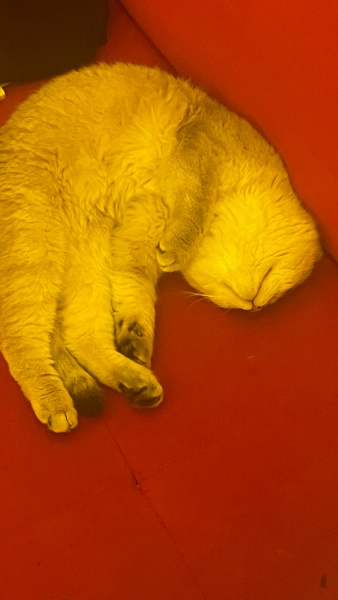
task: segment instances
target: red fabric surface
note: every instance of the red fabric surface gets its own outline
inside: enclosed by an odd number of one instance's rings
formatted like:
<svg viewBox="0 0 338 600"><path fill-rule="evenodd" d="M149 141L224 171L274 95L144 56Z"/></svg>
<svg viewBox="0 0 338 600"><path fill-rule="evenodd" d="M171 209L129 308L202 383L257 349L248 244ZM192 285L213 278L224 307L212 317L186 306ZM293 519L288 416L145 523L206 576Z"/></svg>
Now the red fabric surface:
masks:
<svg viewBox="0 0 338 600"><path fill-rule="evenodd" d="M1 497L0 542L1 564L0 583L1 597L22 600L216 600L333 600L338 594L338 440L337 436L338 272L335 262L326 255L307 282L261 313L227 312L189 295L189 289L178 274L163 278L159 291L154 367L165 389L165 403L154 411L135 412L122 396L107 390L107 408L97 420L81 419L78 429L68 435L51 434L37 421L15 382L10 377L4 360L0 358L0 483ZM191 42L190 32L197 27L203 4L178 3L142 1L136 19L143 18L146 33L156 39L157 50L123 8L113 3L108 44L100 53L100 58L138 62L170 68L164 56L179 70L200 72L220 94L224 85L233 104L241 92L242 107L262 104L262 127L271 122L282 136L283 129L266 108L271 87L258 86L253 98L249 88L240 88L240 71L226 67L231 61L224 55L224 72L217 85L217 72L207 52L201 60L204 41ZM8 96L0 106L0 116L3 121L14 107L35 85L8 87ZM207 33L212 23L217 41L220 21L211 13L200 25ZM305 179L304 163L299 163L295 145L293 176ZM327 146L316 154L320 165L332 157ZM322 186L334 192L329 173ZM321 144L321 130L314 129L311 133ZM184 17L185 7L190 5L190 16ZM324 102L320 113L326 119Z"/></svg>

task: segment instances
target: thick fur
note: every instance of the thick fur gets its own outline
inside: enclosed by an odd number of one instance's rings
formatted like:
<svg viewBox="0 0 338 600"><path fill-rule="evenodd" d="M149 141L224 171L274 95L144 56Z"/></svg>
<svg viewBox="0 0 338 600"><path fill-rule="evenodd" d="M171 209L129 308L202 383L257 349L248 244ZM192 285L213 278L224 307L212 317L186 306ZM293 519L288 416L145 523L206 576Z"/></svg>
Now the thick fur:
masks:
<svg viewBox="0 0 338 600"><path fill-rule="evenodd" d="M0 343L11 372L31 404L38 419L57 432L69 430L77 425L77 410L94 414L103 403L99 382L126 393L137 406L156 406L162 399L162 389L150 369L154 333L156 284L162 272L180 270L195 288L221 306L257 310L306 278L321 254L316 227L293 192L283 163L273 149L248 123L187 82L156 69L122 64L99 64L55 79L25 101L0 131Z"/></svg>

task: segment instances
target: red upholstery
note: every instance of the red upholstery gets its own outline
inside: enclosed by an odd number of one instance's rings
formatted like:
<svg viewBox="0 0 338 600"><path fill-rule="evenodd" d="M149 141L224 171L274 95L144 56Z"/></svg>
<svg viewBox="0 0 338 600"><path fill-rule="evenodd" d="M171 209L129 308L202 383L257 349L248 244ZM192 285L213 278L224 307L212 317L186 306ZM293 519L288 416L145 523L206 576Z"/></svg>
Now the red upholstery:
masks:
<svg viewBox="0 0 338 600"><path fill-rule="evenodd" d="M189 296L189 288L178 275L167 276L160 285L154 367L167 392L164 404L154 411L137 412L119 395L107 390L107 409L97 420L81 419L78 429L69 435L54 435L39 424L7 370L4 360L0 360L1 402L0 406L1 572L1 597L22 600L323 600L338 596L338 407L337 359L338 351L338 275L336 263L327 254L306 283L260 313L228 312ZM278 4L273 0L230 2L124 0L135 22L119 4L112 3L108 45L100 51L99 58L157 64L189 75L258 123L282 152L306 203L318 214L330 250L337 252L334 165L338 155L330 133L334 134L333 43L335 5L327 0L316 6L303 2ZM33 85L9 87L6 100L0 104L2 121Z"/></svg>

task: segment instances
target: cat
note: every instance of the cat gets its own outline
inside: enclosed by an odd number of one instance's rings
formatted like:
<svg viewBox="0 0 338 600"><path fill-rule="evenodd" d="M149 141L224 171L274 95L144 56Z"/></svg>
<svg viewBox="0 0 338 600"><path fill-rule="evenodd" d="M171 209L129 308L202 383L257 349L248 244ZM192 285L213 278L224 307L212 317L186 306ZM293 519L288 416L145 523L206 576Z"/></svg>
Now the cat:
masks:
<svg viewBox="0 0 338 600"><path fill-rule="evenodd" d="M135 407L154 407L162 401L163 390L150 368L154 335L156 283L163 272L179 271L198 292L222 307L256 310L274 301L292 287L304 281L322 254L317 227L296 196L281 158L263 137L248 123L184 79L154 68L118 63L101 63L56 77L20 105L0 131L0 347L12 375L31 404L37 418L55 432L69 431L77 425L78 413L95 414L103 404L100 382L126 394Z"/></svg>

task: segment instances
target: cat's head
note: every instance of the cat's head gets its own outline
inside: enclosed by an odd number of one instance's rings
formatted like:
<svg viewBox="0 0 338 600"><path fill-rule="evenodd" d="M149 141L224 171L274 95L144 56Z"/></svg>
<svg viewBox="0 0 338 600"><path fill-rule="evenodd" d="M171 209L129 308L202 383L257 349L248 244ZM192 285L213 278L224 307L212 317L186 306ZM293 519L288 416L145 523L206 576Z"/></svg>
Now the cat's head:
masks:
<svg viewBox="0 0 338 600"><path fill-rule="evenodd" d="M183 271L184 277L195 289L223 308L240 308L246 310L256 310L275 301L288 290L301 283L309 276L315 263L320 258L322 253L317 230L313 220L300 204L286 181L286 185L278 185L266 188L253 184L225 193L219 201L203 238L187 267Z"/></svg>

